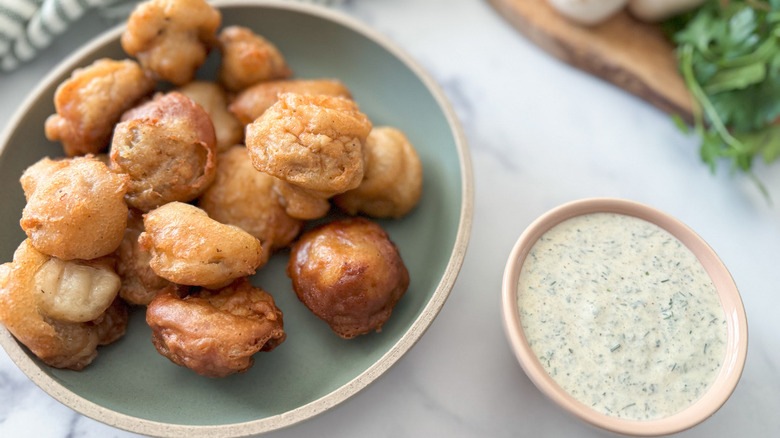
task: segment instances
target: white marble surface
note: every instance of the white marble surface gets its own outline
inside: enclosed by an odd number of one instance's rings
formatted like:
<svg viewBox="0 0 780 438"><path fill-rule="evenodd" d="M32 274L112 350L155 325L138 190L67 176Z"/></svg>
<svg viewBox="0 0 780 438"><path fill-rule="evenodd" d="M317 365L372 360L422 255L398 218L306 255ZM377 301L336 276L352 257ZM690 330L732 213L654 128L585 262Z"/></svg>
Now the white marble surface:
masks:
<svg viewBox="0 0 780 438"><path fill-rule="evenodd" d="M767 437L780 435L780 268L780 164L757 170L776 200L774 206L766 203L747 179L722 168L713 176L698 158L696 141L679 134L666 115L625 93L553 60L525 40L483 0L352 0L335 7L381 31L417 59L441 85L454 106L467 134L474 166L476 203L472 236L464 266L449 299L433 325L413 349L376 382L331 411L268 436L408 437L607 436L554 407L528 380L510 352L499 318L500 283L505 260L516 238L534 218L558 204L583 197L616 196L643 202L671 213L696 230L719 253L740 288L749 319L750 345L745 371L733 396L714 416L680 437ZM136 437L74 413L34 386L2 352L0 356L0 437ZM90 15L38 59L16 73L0 77L0 129L36 82L72 49L106 26L99 18Z"/></svg>

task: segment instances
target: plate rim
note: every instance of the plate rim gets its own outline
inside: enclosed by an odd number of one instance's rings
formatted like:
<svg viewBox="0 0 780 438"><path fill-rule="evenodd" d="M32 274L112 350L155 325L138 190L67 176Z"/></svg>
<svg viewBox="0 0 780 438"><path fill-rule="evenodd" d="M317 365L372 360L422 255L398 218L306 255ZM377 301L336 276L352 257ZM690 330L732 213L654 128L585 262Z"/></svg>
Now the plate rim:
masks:
<svg viewBox="0 0 780 438"><path fill-rule="evenodd" d="M357 19L342 12L318 5L277 0L214 0L211 4L218 8L245 7L268 7L312 15L341 25L376 43L404 64L424 85L436 102L446 119L457 150L461 177L461 205L455 241L446 268L431 297L411 326L391 348L370 366L352 379L324 396L291 410L264 418L245 422L216 425L192 425L174 424L140 418L115 411L79 396L40 369L6 328L0 323L0 343L11 359L33 383L59 402L79 413L107 425L135 433L164 437L194 437L205 436L217 438L238 437L270 432L302 422L327 411L350 398L379 378L416 344L435 319L449 296L463 264L472 228L474 206L473 169L466 136L453 108L440 86L416 60L388 38ZM29 112L41 93L59 77L77 67L81 59L103 46L118 38L125 28L125 24L120 24L106 30L64 59L33 88L0 134L0 155L1 157L15 128Z"/></svg>

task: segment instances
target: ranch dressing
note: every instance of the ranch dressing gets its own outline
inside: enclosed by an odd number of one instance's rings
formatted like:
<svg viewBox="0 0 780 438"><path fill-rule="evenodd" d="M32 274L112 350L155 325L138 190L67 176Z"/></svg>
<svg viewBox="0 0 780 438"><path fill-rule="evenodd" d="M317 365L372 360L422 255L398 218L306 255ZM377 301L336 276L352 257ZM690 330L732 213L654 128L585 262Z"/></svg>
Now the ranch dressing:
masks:
<svg viewBox="0 0 780 438"><path fill-rule="evenodd" d="M518 306L521 323L531 348L549 375L566 391L580 402L606 415L635 420L647 420L669 416L687 407L704 394L718 373L724 357L727 334L725 314L711 279L693 253L671 234L652 223L631 216L609 213L593 213L572 218L553 227L538 240L526 257L519 279Z"/></svg>

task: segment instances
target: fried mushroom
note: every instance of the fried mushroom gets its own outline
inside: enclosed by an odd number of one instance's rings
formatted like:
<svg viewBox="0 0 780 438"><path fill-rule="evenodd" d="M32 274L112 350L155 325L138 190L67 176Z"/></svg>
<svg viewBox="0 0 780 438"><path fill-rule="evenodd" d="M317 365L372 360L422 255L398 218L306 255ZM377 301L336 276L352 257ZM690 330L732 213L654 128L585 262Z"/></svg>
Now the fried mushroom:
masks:
<svg viewBox="0 0 780 438"><path fill-rule="evenodd" d="M63 321L46 314L41 307L41 293L36 286L36 279L41 269L53 258L36 250L28 238L16 249L12 262L0 265L0 320L13 335L18 340L45 363L53 367L80 370L92 362L97 354L97 347L116 341L124 334L127 323L127 312L120 300L114 300L107 310L93 321L83 322L73 322Z"/></svg>
<svg viewBox="0 0 780 438"><path fill-rule="evenodd" d="M352 100L322 95L304 95L285 93L280 96L278 101L246 129L246 142L255 168L308 191L311 195L324 199L359 186L363 176L363 144L371 129L371 123Z"/></svg>
<svg viewBox="0 0 780 438"><path fill-rule="evenodd" d="M222 62L218 74L219 80L227 90L237 92L259 82L286 78L292 75L292 71L287 64L283 56L274 44L247 28L235 25L224 28L220 33L218 38L220 50L222 54Z"/></svg>
<svg viewBox="0 0 780 438"><path fill-rule="evenodd" d="M124 199L128 186L128 177L110 171L106 165L89 155L64 161L65 165L35 181L34 188L23 211L20 225L39 251L65 260L80 259L92 259L109 254L117 248L123 237L128 209Z"/></svg>
<svg viewBox="0 0 780 438"><path fill-rule="evenodd" d="M261 266L265 264L272 253L289 245L297 236L302 228L304 222L288 215L278 201L273 188L275 178L257 170L252 166L247 149L242 146L234 146L226 152L219 155L215 181L199 199L198 204L211 218L223 223L237 226L258 239L261 243L263 250L263 259Z"/></svg>
<svg viewBox="0 0 780 438"><path fill-rule="evenodd" d="M357 188L335 196L333 200L336 205L352 216L360 212L376 218L399 218L405 215L417 205L422 193L422 166L416 151L403 132L395 128L386 126L373 128L365 143L365 168L363 180Z"/></svg>
<svg viewBox="0 0 780 438"><path fill-rule="evenodd" d="M53 160L48 157L44 157L37 162L25 169L20 179L20 182L26 199L28 202L40 182L48 178L57 171L69 165L70 159L59 159Z"/></svg>
<svg viewBox="0 0 780 438"><path fill-rule="evenodd" d="M123 114L121 123L117 124L110 151L111 169L130 176L130 187L125 199L131 207L144 211L148 211L167 202L178 201L186 202L194 199L202 193L214 179L216 162L216 139L212 122L205 110L183 94L174 91L164 94L159 94L152 100Z"/></svg>
<svg viewBox="0 0 780 438"><path fill-rule="evenodd" d="M143 70L134 60L123 60L99 59L89 66L74 70L69 79L60 84L55 92L54 101L56 112L45 121L45 136L52 141L60 141L66 155L73 156L98 153L109 146L113 128L123 112L130 108L154 89L155 82L149 73Z"/></svg>
<svg viewBox="0 0 780 438"><path fill-rule="evenodd" d="M196 69L202 65L211 49L216 43L216 32L221 23L221 13L204 0L149 0L137 5L128 19L126 29L121 38L121 46L127 54L136 58L144 68L154 73L157 78L168 81L177 86L185 84L193 79Z"/></svg>
<svg viewBox="0 0 780 438"><path fill-rule="evenodd" d="M243 144L243 127L238 121L234 115L227 110L227 95L221 86L217 83L202 81L193 81L179 88L178 91L187 96L204 109L209 115L214 127L217 145L217 152L223 152L237 144Z"/></svg>
<svg viewBox="0 0 780 438"><path fill-rule="evenodd" d="M194 206L179 202L172 202L157 208L144 216L144 231L139 237L140 249L151 253L150 266L157 275L174 283L193 286L203 286L214 289L224 286L238 278L253 274L263 260L263 250L259 240L236 226L223 224L209 217L206 212Z"/></svg>
<svg viewBox="0 0 780 438"><path fill-rule="evenodd" d="M108 345L122 338L126 332L129 315L129 309L123 300L117 297L103 314L90 323L98 337L98 345L103 346Z"/></svg>
<svg viewBox="0 0 780 438"><path fill-rule="evenodd" d="M109 256L89 261L65 261L52 257L41 266L35 274L35 291L40 293L39 306L44 313L59 320L69 322L85 322L94 320L101 316L111 305L117 296L121 282L119 277L114 270L114 262Z"/></svg>
<svg viewBox="0 0 780 438"><path fill-rule="evenodd" d="M240 92L228 107L230 112L236 116L241 124L245 126L254 121L276 102L280 94L290 92L303 95L327 95L351 99L351 94L347 87L340 81L335 79L297 79L293 80L278 80L258 83Z"/></svg>
<svg viewBox="0 0 780 438"><path fill-rule="evenodd" d="M259 351L271 351L287 338L283 328L283 314L276 306L271 295L258 287L254 287L245 279L240 279L223 289L216 291L203 290L182 299L168 293L161 294L151 302L147 309L146 319L153 332L153 342L158 352L180 366L185 366L200 375L212 377L224 377L232 374L245 372L254 365L253 355Z"/></svg>
<svg viewBox="0 0 780 438"><path fill-rule="evenodd" d="M383 229L377 224L363 217L342 219L319 226L307 232L293 245L286 272L292 281L294 291L300 300L317 316L326 322L335 333L345 339L380 330L390 316L394 307L407 290L409 283L409 275L397 248Z"/></svg>
<svg viewBox="0 0 780 438"><path fill-rule="evenodd" d="M119 296L131 305L148 305L170 282L154 273L150 265L151 256L149 252L141 250L138 240L139 235L144 231L143 218L139 212L130 210L124 237L116 253L117 257L117 267L116 271L122 281L119 291Z"/></svg>
<svg viewBox="0 0 780 438"><path fill-rule="evenodd" d="M305 190L278 178L274 178L273 185L273 189L276 194L279 202L289 216L304 220L311 220L318 219L325 216L329 212L331 205L328 200L311 194Z"/></svg>

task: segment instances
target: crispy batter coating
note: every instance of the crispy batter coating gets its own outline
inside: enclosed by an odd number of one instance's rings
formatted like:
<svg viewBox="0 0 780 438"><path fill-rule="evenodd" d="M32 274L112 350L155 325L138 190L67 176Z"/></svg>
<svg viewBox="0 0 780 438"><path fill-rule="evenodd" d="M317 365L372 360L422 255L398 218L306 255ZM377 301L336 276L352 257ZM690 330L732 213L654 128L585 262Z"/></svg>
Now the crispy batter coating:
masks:
<svg viewBox="0 0 780 438"><path fill-rule="evenodd" d="M415 150L404 133L394 127L374 127L368 137L364 148L365 154L365 168L363 180L357 188L334 197L334 203L351 215L361 212L373 217L382 218L399 218L407 214L418 202L422 193L423 174L420 160Z"/></svg>
<svg viewBox="0 0 780 438"><path fill-rule="evenodd" d="M290 92L303 95L327 95L351 99L351 93L343 83L335 79L298 79L294 80L280 80L264 82L254 85L240 92L229 106L229 110L236 116L241 124L246 125L254 121L259 117L278 100L278 96L283 93Z"/></svg>
<svg viewBox="0 0 780 438"><path fill-rule="evenodd" d="M220 33L218 38L220 50L222 54L222 63L218 72L219 80L229 91L237 92L259 82L277 79L283 79L292 75L292 71L281 53L274 44L247 28L235 25L224 28Z"/></svg>
<svg viewBox="0 0 780 438"><path fill-rule="evenodd" d="M141 250L137 239L144 230L142 215L137 211L131 210L128 216L128 222L124 237L117 251L117 273L121 279L121 286L119 290L119 296L132 305L148 305L161 290L168 286L170 282L154 273L150 265L151 256L149 252Z"/></svg>
<svg viewBox="0 0 780 438"><path fill-rule="evenodd" d="M126 331L129 315L128 307L120 298L116 298L113 302L103 314L91 323L98 336L98 345L103 346L113 343L123 337Z"/></svg>
<svg viewBox="0 0 780 438"><path fill-rule="evenodd" d="M196 71L204 62L208 53L216 43L216 32L221 23L221 13L203 0L149 0L137 5L128 19L126 31L121 35L121 44L125 52L131 56L136 57L142 66L154 73L157 78L168 81L176 85L182 85L192 80Z"/></svg>
<svg viewBox="0 0 780 438"><path fill-rule="evenodd" d="M244 129L233 114L227 110L227 95L220 85L212 82L198 81L193 81L179 88L178 91L190 98L204 109L209 115L213 124L215 132L217 144L217 152L223 152L237 144L243 144Z"/></svg>
<svg viewBox="0 0 780 438"><path fill-rule="evenodd" d="M25 197L28 201L40 182L48 178L54 173L59 170L70 165L70 159L57 159L53 160L48 157L45 157L27 168L20 177L20 181Z"/></svg>
<svg viewBox="0 0 780 438"><path fill-rule="evenodd" d="M259 351L271 351L285 340L286 335L283 329L283 314L276 306L271 295L258 287L254 287L245 279L241 279L218 291L203 290L182 299L170 294L162 294L153 300L147 308L146 320L153 332L153 342L159 353L178 365L188 367L198 374L211 377L221 377L246 371L254 365L253 355Z"/></svg>
<svg viewBox="0 0 780 438"><path fill-rule="evenodd" d="M314 220L325 216L330 209L331 205L328 200L312 195L307 191L285 181L274 177L273 185L273 189L277 196L279 202L289 216L304 220Z"/></svg>
<svg viewBox="0 0 780 438"><path fill-rule="evenodd" d="M178 202L173 202L164 205L144 215L144 231L139 237L140 248L151 253L150 266L156 274L174 283L186 285L209 287L213 289L225 286L235 279L252 274L263 261L262 248L259 240L236 226L223 224L209 217L206 212L194 206Z"/></svg>
<svg viewBox="0 0 780 438"><path fill-rule="evenodd" d="M382 326L390 316L395 305L407 290L409 283L409 275L396 246L390 240L386 232L377 224L367 219L358 217L335 221L315 228L305 233L293 246L287 269L287 275L292 279L293 289L301 301L317 316L325 321L337 335L347 339L376 330L380 332Z"/></svg>
<svg viewBox="0 0 780 438"><path fill-rule="evenodd" d="M0 320L16 338L47 364L54 367L81 370L96 357L98 345L105 345L119 339L124 333L127 322L126 310L123 303L115 301L106 312L93 321L76 323L58 320L44 313L40 307L40 293L36 287L36 277L41 268L52 258L36 250L28 238L19 247L14 254L13 262L0 265Z"/></svg>
<svg viewBox="0 0 780 438"><path fill-rule="evenodd" d="M109 146L113 128L123 112L134 105L137 101L151 92L155 86L155 82L149 73L145 71L135 62L131 60L118 61L107 59L99 59L89 66L74 70L70 78L59 85L55 93L54 100L56 112L47 119L45 125L45 135L51 141L61 141L66 155L73 156L99 152Z"/></svg>
<svg viewBox="0 0 780 438"><path fill-rule="evenodd" d="M357 187L363 176L363 144L371 129L371 123L352 100L322 95L304 95L285 93L280 96L278 101L246 129L246 142L255 168L309 191L313 195L324 199Z"/></svg>
<svg viewBox="0 0 780 438"><path fill-rule="evenodd" d="M187 202L199 196L214 179L216 162L216 139L212 122L205 110L181 93L173 91L166 94L158 94L155 99L129 111L122 116L122 122L116 125L110 153L112 169L130 176L131 181L126 200L129 205L143 211L148 211L167 202L178 201Z"/></svg>
<svg viewBox="0 0 780 438"><path fill-rule="evenodd" d="M273 189L274 177L258 171L253 167L247 149L242 146L234 146L226 152L219 155L216 180L201 197L198 204L211 218L225 224L235 225L257 238L261 243L263 250L263 259L261 266L265 264L273 252L289 245L297 236L302 228L303 221L290 217L279 203Z"/></svg>
<svg viewBox="0 0 780 438"><path fill-rule="evenodd" d="M100 153L94 155L94 158L101 162L107 166L110 167L110 158L107 153Z"/></svg>
<svg viewBox="0 0 780 438"><path fill-rule="evenodd" d="M64 260L81 259L92 259L109 254L117 248L123 237L128 209L123 199L128 188L128 177L110 171L107 166L90 155L64 161L66 165L34 183L35 189L29 196L28 202L24 209L20 223L35 247L40 251Z"/></svg>

